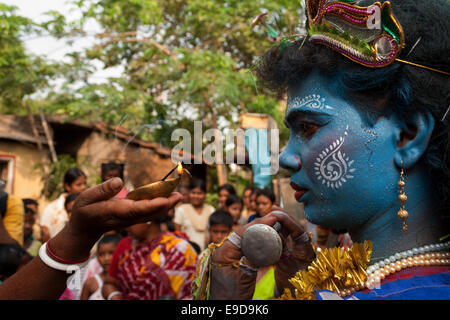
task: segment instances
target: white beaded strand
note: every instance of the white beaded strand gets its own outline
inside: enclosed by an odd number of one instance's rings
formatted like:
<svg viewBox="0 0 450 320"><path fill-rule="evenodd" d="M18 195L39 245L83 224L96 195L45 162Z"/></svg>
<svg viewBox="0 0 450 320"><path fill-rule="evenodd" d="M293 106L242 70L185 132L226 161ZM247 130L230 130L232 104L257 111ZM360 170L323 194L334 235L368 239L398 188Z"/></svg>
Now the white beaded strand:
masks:
<svg viewBox="0 0 450 320"><path fill-rule="evenodd" d="M450 240L449 242L423 246L419 248L415 248L395 254L370 266L366 271L367 275L367 279L363 286L371 290L375 288L388 276L407 268L423 266L446 266L450 265L450 252L436 252L450 249ZM364 288L354 287L340 292L341 297L345 297Z"/></svg>
<svg viewBox="0 0 450 320"><path fill-rule="evenodd" d="M379 269L391 264L395 263L397 261L422 254L434 251L439 251L444 250L450 248L450 240L449 242L438 244L426 245L419 248L414 248L403 252L397 253L383 260L372 265L366 270L367 274L373 273Z"/></svg>

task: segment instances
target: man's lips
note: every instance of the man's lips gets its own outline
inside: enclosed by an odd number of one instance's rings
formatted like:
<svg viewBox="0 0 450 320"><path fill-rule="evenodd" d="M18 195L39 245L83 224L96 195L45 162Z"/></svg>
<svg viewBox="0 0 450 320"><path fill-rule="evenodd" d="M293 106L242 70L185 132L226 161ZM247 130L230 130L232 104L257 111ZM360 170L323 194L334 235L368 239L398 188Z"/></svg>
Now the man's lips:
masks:
<svg viewBox="0 0 450 320"><path fill-rule="evenodd" d="M303 188L297 185L293 182L290 183L290 184L292 188L296 191L294 196L298 202L302 196L309 190L305 188Z"/></svg>

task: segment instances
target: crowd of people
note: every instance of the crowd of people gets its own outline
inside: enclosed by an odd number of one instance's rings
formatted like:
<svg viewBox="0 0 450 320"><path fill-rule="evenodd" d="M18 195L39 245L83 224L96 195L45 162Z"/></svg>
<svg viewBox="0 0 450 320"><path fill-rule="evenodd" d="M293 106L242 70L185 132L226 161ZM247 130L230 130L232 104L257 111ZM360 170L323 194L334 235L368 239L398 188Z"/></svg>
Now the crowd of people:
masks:
<svg viewBox="0 0 450 320"><path fill-rule="evenodd" d="M245 188L240 196L231 184L220 185L218 189L218 202L216 207L206 203L207 191L205 181L192 178L189 185L180 185L177 190L184 197L179 203L156 220L105 233L92 249L90 258L87 264L68 279L66 289L61 296L60 300L147 299L192 299L192 283L199 259L211 243L218 244L239 227L268 214L275 203L275 194L270 188L260 189L252 187ZM0 227L0 281L4 281L39 254L40 247L58 234L69 221L75 201L80 194L87 189L87 176L80 168L72 168L65 173L63 181L64 189L60 196L51 202L39 214L39 203L34 199L24 199L2 192L0 200L0 209L2 216ZM255 290L254 299L273 299L273 290L275 283L273 266L260 269ZM124 169L123 165L112 162L101 166L101 174L102 182L117 177L124 179ZM125 187L114 197L119 200L126 198L128 191Z"/></svg>

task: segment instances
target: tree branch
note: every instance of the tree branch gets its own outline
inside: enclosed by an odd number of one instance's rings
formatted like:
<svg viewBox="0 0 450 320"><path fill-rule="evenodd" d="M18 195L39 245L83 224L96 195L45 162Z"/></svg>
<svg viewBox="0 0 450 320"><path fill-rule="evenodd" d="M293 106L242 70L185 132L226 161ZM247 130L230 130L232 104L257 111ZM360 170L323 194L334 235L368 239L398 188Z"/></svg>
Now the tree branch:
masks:
<svg viewBox="0 0 450 320"><path fill-rule="evenodd" d="M179 63L182 69L185 70L186 66L181 62L179 60L175 53L168 48L154 41L149 38L136 38L138 32L134 31L129 31L131 32L126 32L114 34L106 33L101 33L97 34L97 37L102 38L109 38L108 44L115 42L138 43L146 43L151 45L163 52L174 60L175 62Z"/></svg>

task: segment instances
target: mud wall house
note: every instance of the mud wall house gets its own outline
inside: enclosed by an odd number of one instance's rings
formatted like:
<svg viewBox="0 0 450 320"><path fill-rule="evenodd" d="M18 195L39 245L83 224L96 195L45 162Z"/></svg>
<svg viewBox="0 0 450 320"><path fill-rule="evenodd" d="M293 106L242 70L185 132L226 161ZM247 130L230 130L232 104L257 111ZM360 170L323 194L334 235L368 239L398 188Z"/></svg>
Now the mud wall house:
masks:
<svg viewBox="0 0 450 320"><path fill-rule="evenodd" d="M173 150L156 143L146 141L136 138L134 133L123 127L110 126L102 122L86 123L80 120L67 120L62 116L46 115L45 118L48 125L50 138L57 155L68 154L81 163L88 163L83 169L88 175L100 177L101 164L112 161L123 164L125 168L125 178L128 188L138 187L159 180L169 172L174 166L171 156ZM43 185L39 173L33 169L37 163L50 160L49 144L41 127L40 117L36 114L34 118L39 134L38 138L34 136L29 116L0 115L0 170L1 178L6 181L5 190L20 197L38 199L41 213L48 201L40 196ZM186 166L191 172L195 178L205 179L207 174L207 165L203 164ZM38 141L42 144L43 152L39 150Z"/></svg>
<svg viewBox="0 0 450 320"><path fill-rule="evenodd" d="M155 142L142 140L136 137L135 133L124 127L112 126L103 122L87 123L77 120L65 121L63 117L55 116L47 116L47 120L53 131L56 154L68 154L75 158L81 163L85 159L89 159L89 168L85 168L87 172L94 170L99 177L101 164L112 161L123 164L125 168L125 179L129 188L137 187L160 180L175 166L172 157L172 149ZM186 166L196 178L206 179L207 165L203 163L198 165Z"/></svg>
<svg viewBox="0 0 450 320"><path fill-rule="evenodd" d="M34 168L37 164L43 161L49 161L48 154L48 145L46 140L42 137L37 137L33 134L29 118L10 115L0 115L0 178L6 182L4 189L7 192L22 198L28 198L39 199L43 185L40 174ZM40 198L42 206L47 202ZM38 144L42 145L43 153L39 149Z"/></svg>

